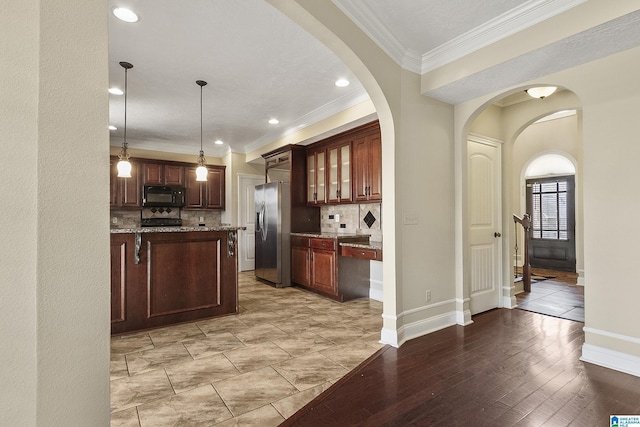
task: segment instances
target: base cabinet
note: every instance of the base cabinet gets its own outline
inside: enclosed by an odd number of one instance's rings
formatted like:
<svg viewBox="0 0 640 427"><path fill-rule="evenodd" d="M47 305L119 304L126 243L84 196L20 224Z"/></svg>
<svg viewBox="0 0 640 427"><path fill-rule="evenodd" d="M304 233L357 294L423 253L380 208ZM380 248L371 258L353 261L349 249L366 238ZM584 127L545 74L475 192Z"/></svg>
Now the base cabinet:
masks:
<svg viewBox="0 0 640 427"><path fill-rule="evenodd" d="M291 240L292 266L292 282L307 289L339 301L368 296L368 289L366 294L352 292L351 286L347 281L339 282L338 258L338 238L304 237L292 235ZM343 240L355 241L362 240L362 237L348 237Z"/></svg>
<svg viewBox="0 0 640 427"><path fill-rule="evenodd" d="M205 231L201 232L141 233L137 245L135 233L111 234L111 302L112 334L127 332L234 313L238 313L237 282L237 255L229 256L227 231Z"/></svg>

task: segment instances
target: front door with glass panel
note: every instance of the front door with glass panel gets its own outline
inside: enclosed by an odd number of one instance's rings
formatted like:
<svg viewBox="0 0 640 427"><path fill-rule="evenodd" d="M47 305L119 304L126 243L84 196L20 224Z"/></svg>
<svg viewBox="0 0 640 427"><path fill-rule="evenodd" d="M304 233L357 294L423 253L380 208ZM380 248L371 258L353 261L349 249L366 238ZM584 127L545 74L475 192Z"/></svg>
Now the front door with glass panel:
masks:
<svg viewBox="0 0 640 427"><path fill-rule="evenodd" d="M532 221L529 251L530 266L534 267L576 272L575 239L575 190L574 175L532 179L526 180L527 200L527 212L531 215Z"/></svg>

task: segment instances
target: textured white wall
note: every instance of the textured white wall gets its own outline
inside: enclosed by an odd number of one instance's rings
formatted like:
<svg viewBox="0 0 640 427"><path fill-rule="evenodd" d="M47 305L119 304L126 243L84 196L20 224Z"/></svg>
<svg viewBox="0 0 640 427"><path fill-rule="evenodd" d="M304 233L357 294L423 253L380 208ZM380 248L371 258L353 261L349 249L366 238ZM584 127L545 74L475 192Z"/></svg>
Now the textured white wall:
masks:
<svg viewBox="0 0 640 427"><path fill-rule="evenodd" d="M9 0L0 25L0 39L2 44L0 118L3 135L1 173L6 211L0 218L3 234L0 258L2 262L1 358L0 377L7 390L0 404L3 425L72 426L107 426L109 422L109 256L108 153L107 2Z"/></svg>
<svg viewBox="0 0 640 427"><path fill-rule="evenodd" d="M3 54L0 63L0 128L3 136L0 145L0 179L3 184L0 188L0 197L4 200L0 217L0 227L3 231L0 243L0 300L3 306L0 312L0 381L7 390L0 401L1 418L6 425L36 425L36 388L37 384L36 335L36 292L37 238L36 234L37 182L38 178L37 163L38 65L38 1L11 0L5 13L0 14L0 50Z"/></svg>

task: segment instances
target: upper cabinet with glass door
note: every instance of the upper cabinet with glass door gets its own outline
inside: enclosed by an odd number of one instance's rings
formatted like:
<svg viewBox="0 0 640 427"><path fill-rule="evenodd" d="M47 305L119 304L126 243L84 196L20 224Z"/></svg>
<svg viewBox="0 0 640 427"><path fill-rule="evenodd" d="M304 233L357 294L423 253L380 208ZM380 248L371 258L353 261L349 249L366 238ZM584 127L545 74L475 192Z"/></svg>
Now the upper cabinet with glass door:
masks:
<svg viewBox="0 0 640 427"><path fill-rule="evenodd" d="M362 201L381 201L381 152L379 123L375 121L307 146L307 205L351 203Z"/></svg>
<svg viewBox="0 0 640 427"><path fill-rule="evenodd" d="M351 141L343 142L338 145L328 148L328 193L327 197L328 203L346 203L352 201L351 190Z"/></svg>
<svg viewBox="0 0 640 427"><path fill-rule="evenodd" d="M322 204L326 203L326 151L322 149L320 150L312 150L307 152L307 204Z"/></svg>

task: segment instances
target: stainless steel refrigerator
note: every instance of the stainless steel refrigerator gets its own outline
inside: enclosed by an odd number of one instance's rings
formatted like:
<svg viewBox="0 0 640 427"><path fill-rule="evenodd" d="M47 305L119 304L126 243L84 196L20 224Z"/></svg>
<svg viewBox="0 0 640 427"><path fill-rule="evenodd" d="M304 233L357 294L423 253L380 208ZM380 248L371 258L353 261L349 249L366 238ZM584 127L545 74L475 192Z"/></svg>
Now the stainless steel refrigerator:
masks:
<svg viewBox="0 0 640 427"><path fill-rule="evenodd" d="M291 222L290 213L291 206L290 195L290 184L285 182L272 182L256 186L254 195L256 215L255 248L255 273L256 277L270 282L277 287L291 286L290 249L290 226Z"/></svg>

